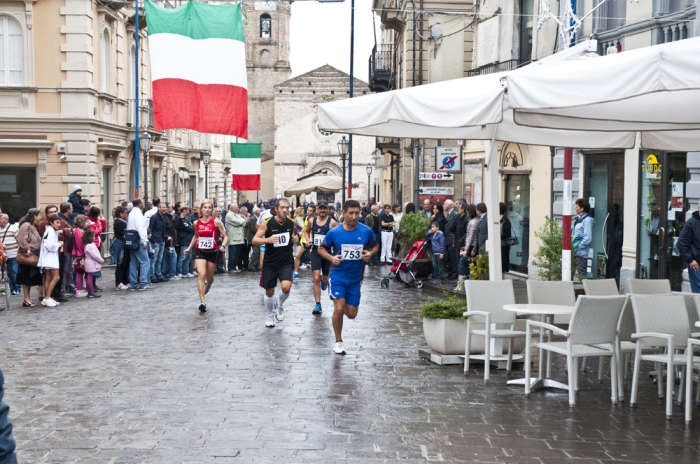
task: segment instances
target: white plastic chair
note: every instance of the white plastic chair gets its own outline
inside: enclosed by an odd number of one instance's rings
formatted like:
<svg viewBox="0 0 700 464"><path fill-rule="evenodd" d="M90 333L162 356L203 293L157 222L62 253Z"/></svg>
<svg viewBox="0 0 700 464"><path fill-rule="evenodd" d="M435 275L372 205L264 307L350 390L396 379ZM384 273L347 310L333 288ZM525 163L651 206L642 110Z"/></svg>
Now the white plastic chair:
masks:
<svg viewBox="0 0 700 464"><path fill-rule="evenodd" d="M615 279L584 279L582 282L585 293L588 296L615 296L620 294Z"/></svg>
<svg viewBox="0 0 700 464"><path fill-rule="evenodd" d="M666 416L669 420L672 415L672 408L675 366L682 366L682 379L679 391L679 401L682 396L682 391L685 386L686 365L688 360L686 354L677 354L675 350L687 350L690 333L690 329L686 307L683 296L670 295L632 295L631 299L637 333L632 334L632 338L637 340L630 404L633 408L636 404L641 360L655 363L659 398L663 398L663 366L667 369L666 400ZM646 347L665 347L665 353L655 354L643 354L642 349ZM692 358L691 363L700 362L700 358Z"/></svg>
<svg viewBox="0 0 700 464"><path fill-rule="evenodd" d="M686 377L685 420L686 424L689 424L692 418L692 409L693 405L692 396L693 366L696 362L697 357L694 357L694 349L700 349L700 339L688 338L688 345L686 351ZM695 404L700 404L700 379L698 382L696 393ZM700 336L700 334L696 333L692 336Z"/></svg>
<svg viewBox="0 0 700 464"><path fill-rule="evenodd" d="M569 306L575 306L576 300L573 282L549 281L526 280L527 287L528 303L533 304L549 304ZM555 324L568 324L571 316L555 316L554 321Z"/></svg>
<svg viewBox="0 0 700 464"><path fill-rule="evenodd" d="M463 314L467 320L467 332L465 352L464 372L467 376L469 368L471 336L475 335L484 337L484 381L488 382L490 371L490 346L492 338L508 338L509 342L507 366L507 371L510 372L512 367L513 338L525 337L525 332L513 330L517 313L503 310L503 305L514 304L515 300L512 280L496 281L477 281L467 280L465 284L468 311ZM485 330L472 330L471 326L473 317L483 318L485 323ZM509 329L492 329L490 324L511 324Z"/></svg>
<svg viewBox="0 0 700 464"><path fill-rule="evenodd" d="M564 330L552 325L530 320L527 323L525 371L525 394L530 395L530 361L531 353L530 344L532 327L540 327L540 330L549 330L567 338L566 342L540 342L535 344L534 348L541 349L567 356L569 402L571 407L575 407L578 376L577 360L581 357L594 356L611 356L611 399L613 404L617 404L617 376L615 355L616 351L616 331L617 323L626 300L626 296L581 296L577 300L568 330Z"/></svg>
<svg viewBox="0 0 700 464"><path fill-rule="evenodd" d="M630 290L630 294L635 295L650 295L671 294L671 289L670 282L666 279L630 279L629 282Z"/></svg>

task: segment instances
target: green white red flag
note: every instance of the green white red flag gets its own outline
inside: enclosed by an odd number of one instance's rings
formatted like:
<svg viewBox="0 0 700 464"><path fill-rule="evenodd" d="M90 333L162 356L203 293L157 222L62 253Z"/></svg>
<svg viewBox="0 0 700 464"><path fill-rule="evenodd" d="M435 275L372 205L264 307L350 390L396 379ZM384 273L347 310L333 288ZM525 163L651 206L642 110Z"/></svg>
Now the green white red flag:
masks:
<svg viewBox="0 0 700 464"><path fill-rule="evenodd" d="M226 5L207 4L190 1L178 8L162 8L146 0L145 5L150 50L154 119L155 130L178 128L192 129L202 133L220 134L248 138L248 101L243 18L240 4Z"/></svg>
<svg viewBox="0 0 700 464"><path fill-rule="evenodd" d="M233 190L260 190L261 180L261 143L231 143L231 160L232 186Z"/></svg>

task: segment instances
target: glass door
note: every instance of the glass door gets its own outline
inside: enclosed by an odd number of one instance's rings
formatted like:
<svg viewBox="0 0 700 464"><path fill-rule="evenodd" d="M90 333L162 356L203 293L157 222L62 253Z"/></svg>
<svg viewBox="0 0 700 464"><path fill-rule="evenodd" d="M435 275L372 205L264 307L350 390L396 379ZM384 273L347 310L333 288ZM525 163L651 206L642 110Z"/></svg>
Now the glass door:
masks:
<svg viewBox="0 0 700 464"><path fill-rule="evenodd" d="M507 216L511 224L513 233L518 239L518 244L510 247L509 261L511 270L527 274L528 272L529 250L529 223L530 201L530 183L528 175L518 175L512 174L507 176L506 186Z"/></svg>
<svg viewBox="0 0 700 464"><path fill-rule="evenodd" d="M594 220L592 231L592 240L589 252L587 278L592 279L614 278L619 285L620 270L622 262L624 187L624 156L620 154L607 154L603 155L586 155L586 183L585 187L586 195L591 206L591 216Z"/></svg>
<svg viewBox="0 0 700 464"><path fill-rule="evenodd" d="M639 201L640 221L638 244L638 262L637 277L644 279L668 279L673 290L680 291L684 264L676 245L681 230L685 221L685 216L688 209L688 202L685 195L685 187L687 180L686 153L642 151Z"/></svg>

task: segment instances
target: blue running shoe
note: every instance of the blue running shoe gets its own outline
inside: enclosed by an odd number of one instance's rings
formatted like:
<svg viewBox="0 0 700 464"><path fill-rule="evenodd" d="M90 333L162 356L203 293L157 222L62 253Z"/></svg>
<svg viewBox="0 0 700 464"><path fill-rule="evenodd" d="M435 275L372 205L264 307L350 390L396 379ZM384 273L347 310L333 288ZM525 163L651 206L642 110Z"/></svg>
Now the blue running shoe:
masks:
<svg viewBox="0 0 700 464"><path fill-rule="evenodd" d="M321 289L322 291L326 291L327 289L327 285L322 279L321 282Z"/></svg>
<svg viewBox="0 0 700 464"><path fill-rule="evenodd" d="M297 272L295 272L297 271L293 272L293 279L298 279L299 276Z"/></svg>
<svg viewBox="0 0 700 464"><path fill-rule="evenodd" d="M321 315L322 313L322 307L320 303L316 303L314 308L312 312L313 315Z"/></svg>

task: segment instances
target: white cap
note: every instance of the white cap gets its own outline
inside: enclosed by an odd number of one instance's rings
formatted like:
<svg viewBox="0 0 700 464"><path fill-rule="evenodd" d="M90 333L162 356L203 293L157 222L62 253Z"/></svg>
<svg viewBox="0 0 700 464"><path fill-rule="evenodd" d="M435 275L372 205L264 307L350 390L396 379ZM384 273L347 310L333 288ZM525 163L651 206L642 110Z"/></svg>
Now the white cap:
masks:
<svg viewBox="0 0 700 464"><path fill-rule="evenodd" d="M74 185L72 191L72 192L81 191L82 191L82 187L79 185Z"/></svg>

